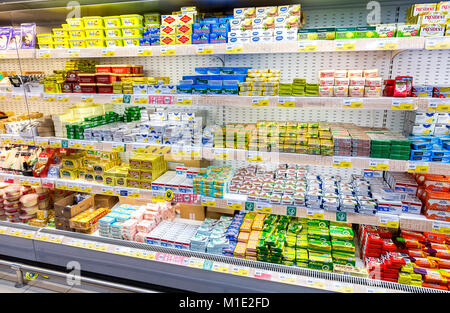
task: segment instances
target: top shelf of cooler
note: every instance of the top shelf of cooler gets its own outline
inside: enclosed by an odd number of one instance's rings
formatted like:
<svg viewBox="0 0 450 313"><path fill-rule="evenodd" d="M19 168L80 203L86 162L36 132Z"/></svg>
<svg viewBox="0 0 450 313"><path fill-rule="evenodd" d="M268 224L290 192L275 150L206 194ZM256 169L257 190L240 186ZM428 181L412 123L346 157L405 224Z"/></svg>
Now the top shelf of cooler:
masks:
<svg viewBox="0 0 450 313"><path fill-rule="evenodd" d="M17 58L18 54L22 58L36 58L40 59L51 58L86 58L119 57L184 55L208 55L241 54L282 53L327 52L352 51L375 51L416 50L425 49L429 50L440 49L450 49L450 36L448 37L425 38L423 37L412 37L361 39L327 40L298 41L286 42L251 43L235 43L213 44L187 45L146 46L124 47L118 47L76 48L21 50L18 52L14 50L0 51L0 58Z"/></svg>

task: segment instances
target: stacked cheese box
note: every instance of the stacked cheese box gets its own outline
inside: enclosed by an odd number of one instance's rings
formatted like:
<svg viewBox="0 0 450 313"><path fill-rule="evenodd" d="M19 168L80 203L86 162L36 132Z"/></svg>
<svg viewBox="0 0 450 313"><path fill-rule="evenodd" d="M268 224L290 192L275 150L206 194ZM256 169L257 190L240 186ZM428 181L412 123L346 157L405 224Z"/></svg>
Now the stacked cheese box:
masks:
<svg viewBox="0 0 450 313"><path fill-rule="evenodd" d="M212 254L222 255L224 251L229 245L229 241L226 237L226 233L228 228L232 222L232 218L227 216L221 216L220 220L206 218L197 230L196 234L191 238L190 245L190 250L198 252L206 252Z"/></svg>
<svg viewBox="0 0 450 313"><path fill-rule="evenodd" d="M189 250L191 239L195 234L199 226L195 225L188 224L169 221L162 221L156 228L146 235L146 243L149 244L157 245L174 248L183 249Z"/></svg>
<svg viewBox="0 0 450 313"><path fill-rule="evenodd" d="M375 190L373 191L374 197L378 197L379 207L379 211L386 211L395 214L400 214L400 212L414 214L421 214L422 202L417 196L418 185L414 178L410 174L402 172L384 171L384 179L389 187L382 190L378 189L379 193ZM401 201L401 211L397 209L399 203L395 201ZM389 209L385 209L388 207L389 203Z"/></svg>
<svg viewBox="0 0 450 313"><path fill-rule="evenodd" d="M378 69L373 69L367 70L325 70L319 71L319 96L326 97L334 97L332 96L341 97L377 97L381 96L381 79L378 75Z"/></svg>
<svg viewBox="0 0 450 313"><path fill-rule="evenodd" d="M227 43L227 35L230 30L229 17L212 17L210 18L204 18L193 24L192 44L206 44L210 43L214 44L219 43Z"/></svg>
<svg viewBox="0 0 450 313"><path fill-rule="evenodd" d="M430 219L450 222L450 176L427 174L416 174L416 179L419 185L417 195L422 201L424 205L424 214Z"/></svg>
<svg viewBox="0 0 450 313"><path fill-rule="evenodd" d="M438 3L415 4L408 8L406 15L406 24L414 24L420 27L420 36L425 37L441 37L450 35L450 29L449 25L450 17L450 1L443 1Z"/></svg>
<svg viewBox="0 0 450 313"><path fill-rule="evenodd" d="M287 41L296 41L298 28L302 27L304 20L304 15L302 15L300 3L291 5L273 6L265 7L235 8L233 17L230 21L230 31L228 34L229 42L239 44L245 43L262 42Z"/></svg>
<svg viewBox="0 0 450 313"><path fill-rule="evenodd" d="M398 160L408 160L410 155L410 141L405 137L401 133L387 130L382 130L378 131L366 131L367 136L370 138L370 156L377 158L386 158Z"/></svg>
<svg viewBox="0 0 450 313"><path fill-rule="evenodd" d="M239 82L239 95L244 96L274 96L278 95L278 90L280 78L280 70L270 69L248 69L247 76L245 82Z"/></svg>
<svg viewBox="0 0 450 313"><path fill-rule="evenodd" d="M412 88L412 92L411 96L414 97L425 97L444 98L450 98L450 87L448 86L440 86L418 85L414 85Z"/></svg>
<svg viewBox="0 0 450 313"><path fill-rule="evenodd" d="M161 15L160 44L163 45L190 44L192 44L192 37L193 25L197 20L197 12L195 7L182 7L181 14Z"/></svg>
<svg viewBox="0 0 450 313"><path fill-rule="evenodd" d="M366 129L362 127L350 123L340 124L336 123L331 125L330 127L334 144L334 155L341 156L370 156L370 139L366 133L365 134Z"/></svg>

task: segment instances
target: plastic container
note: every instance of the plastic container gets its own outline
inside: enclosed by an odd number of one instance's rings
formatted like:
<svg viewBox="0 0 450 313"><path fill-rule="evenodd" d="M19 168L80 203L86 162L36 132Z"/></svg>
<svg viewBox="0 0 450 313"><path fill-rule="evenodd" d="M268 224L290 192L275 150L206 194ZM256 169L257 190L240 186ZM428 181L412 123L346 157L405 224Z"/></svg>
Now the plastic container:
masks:
<svg viewBox="0 0 450 313"><path fill-rule="evenodd" d="M84 26L86 29L91 28L102 28L103 26L103 18L99 16L93 16L89 17L83 17L83 22Z"/></svg>
<svg viewBox="0 0 450 313"><path fill-rule="evenodd" d="M70 48L70 45L68 41L67 42L61 43L54 43L53 46L55 48Z"/></svg>
<svg viewBox="0 0 450 313"><path fill-rule="evenodd" d="M96 28L94 29L86 29L85 32L85 38L88 39L101 39L105 38L105 33L103 28Z"/></svg>
<svg viewBox="0 0 450 313"><path fill-rule="evenodd" d="M139 27L124 27L122 28L121 29L123 38L124 37L128 37L132 38L137 37L142 37L143 33L143 28Z"/></svg>
<svg viewBox="0 0 450 313"><path fill-rule="evenodd" d="M111 72L117 74L132 74L132 65L111 65Z"/></svg>
<svg viewBox="0 0 450 313"><path fill-rule="evenodd" d="M143 16L135 14L131 14L133 15L120 15L120 16L122 27L143 27Z"/></svg>
<svg viewBox="0 0 450 313"><path fill-rule="evenodd" d="M85 37L85 33L84 29L80 28L75 28L77 29L71 29L68 31L69 35L69 39L74 39L78 40L86 38Z"/></svg>
<svg viewBox="0 0 450 313"><path fill-rule="evenodd" d="M86 48L87 47L105 47L105 43L104 39L85 39Z"/></svg>
<svg viewBox="0 0 450 313"><path fill-rule="evenodd" d="M111 65L96 65L96 73L112 73Z"/></svg>
<svg viewBox="0 0 450 313"><path fill-rule="evenodd" d="M36 35L38 43L52 43L53 41L53 35L49 33L45 33L47 34L38 34Z"/></svg>
<svg viewBox="0 0 450 313"><path fill-rule="evenodd" d="M111 84L97 84L97 89L99 94L112 94L113 92L113 85Z"/></svg>
<svg viewBox="0 0 450 313"><path fill-rule="evenodd" d="M56 36L68 36L68 33L66 29L62 28L53 28L52 31L53 35Z"/></svg>
<svg viewBox="0 0 450 313"><path fill-rule="evenodd" d="M54 45L56 43L68 43L68 37L64 36L53 36L53 41Z"/></svg>
<svg viewBox="0 0 450 313"><path fill-rule="evenodd" d="M122 36L122 32L121 28L106 28L105 30L105 34L107 38L121 38Z"/></svg>
<svg viewBox="0 0 450 313"><path fill-rule="evenodd" d="M95 74L95 79L97 84L112 84L112 83L117 81L118 76L116 74L110 73L99 73Z"/></svg>
<svg viewBox="0 0 450 313"><path fill-rule="evenodd" d="M96 83L96 74L94 73L80 73L78 74L79 82L82 83L89 83L91 84Z"/></svg>
<svg viewBox="0 0 450 313"><path fill-rule="evenodd" d="M83 19L81 18L67 18L66 21L70 28L76 28L83 27Z"/></svg>
<svg viewBox="0 0 450 313"><path fill-rule="evenodd" d="M131 73L134 74L143 74L143 65L132 65L131 68Z"/></svg>
<svg viewBox="0 0 450 313"><path fill-rule="evenodd" d="M53 43L39 43L40 50L41 49L50 49L55 48Z"/></svg>
<svg viewBox="0 0 450 313"><path fill-rule="evenodd" d="M29 215L36 214L36 213L38 209L38 204L35 205L30 207L22 207L21 210L27 214L25 215Z"/></svg>
<svg viewBox="0 0 450 313"><path fill-rule="evenodd" d="M108 17L103 17L104 27L107 28L117 28L122 26L121 20L120 16L106 16Z"/></svg>
<svg viewBox="0 0 450 313"><path fill-rule="evenodd" d="M140 46L140 39L138 38L123 38L123 45L127 47L138 46Z"/></svg>
<svg viewBox="0 0 450 313"><path fill-rule="evenodd" d="M105 39L105 43L107 47L123 47L123 42L122 38L118 37L120 38L115 38Z"/></svg>
<svg viewBox="0 0 450 313"><path fill-rule="evenodd" d="M69 40L69 44L70 48L86 48L86 45L85 40Z"/></svg>
<svg viewBox="0 0 450 313"><path fill-rule="evenodd" d="M81 93L97 93L97 88L96 84L86 84L80 83L79 85L81 88Z"/></svg>

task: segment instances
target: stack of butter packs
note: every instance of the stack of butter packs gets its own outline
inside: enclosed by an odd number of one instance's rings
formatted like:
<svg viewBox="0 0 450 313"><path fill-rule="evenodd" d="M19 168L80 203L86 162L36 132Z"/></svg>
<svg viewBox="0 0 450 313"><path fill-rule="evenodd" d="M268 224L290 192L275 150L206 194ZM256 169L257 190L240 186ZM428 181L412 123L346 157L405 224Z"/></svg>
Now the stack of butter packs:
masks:
<svg viewBox="0 0 450 313"><path fill-rule="evenodd" d="M191 238L190 247L190 251L205 252L213 254L222 255L225 249L229 247L229 241L226 237L226 233L228 228L231 224L232 218L227 216L223 216L218 220L206 218L202 224L197 230L196 234Z"/></svg>
<svg viewBox="0 0 450 313"><path fill-rule="evenodd" d="M319 96L319 84L315 83L307 83L307 80L304 78L294 78L292 83L280 83L279 92L278 96Z"/></svg>
<svg viewBox="0 0 450 313"><path fill-rule="evenodd" d="M386 130L387 131L366 132L370 139L370 156L377 158L383 158L399 160L409 160L411 147L410 146L410 141L400 133Z"/></svg>
<svg viewBox="0 0 450 313"><path fill-rule="evenodd" d="M246 96L274 96L278 95L278 91L280 78L280 70L272 69L253 69L249 68L248 71L246 81L239 83L239 95Z"/></svg>

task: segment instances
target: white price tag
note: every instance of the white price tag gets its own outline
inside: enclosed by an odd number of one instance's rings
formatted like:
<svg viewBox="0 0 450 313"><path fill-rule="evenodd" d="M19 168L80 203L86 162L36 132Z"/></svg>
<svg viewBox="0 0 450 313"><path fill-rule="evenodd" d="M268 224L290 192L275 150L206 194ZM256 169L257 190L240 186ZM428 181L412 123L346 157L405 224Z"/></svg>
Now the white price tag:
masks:
<svg viewBox="0 0 450 313"><path fill-rule="evenodd" d="M209 54L213 54L213 46L207 45L197 45L196 49L196 53L202 55Z"/></svg>
<svg viewBox="0 0 450 313"><path fill-rule="evenodd" d="M101 52L101 56L104 57L114 57L115 55L116 49L113 47L109 47L107 48L103 48Z"/></svg>
<svg viewBox="0 0 450 313"><path fill-rule="evenodd" d="M354 109L355 108L359 108L359 109L363 108L364 99L360 98L346 98L344 99L343 100L343 107L346 108Z"/></svg>
<svg viewBox="0 0 450 313"><path fill-rule="evenodd" d="M177 96L176 103L176 104L181 105L191 105L193 104L193 100L192 96Z"/></svg>
<svg viewBox="0 0 450 313"><path fill-rule="evenodd" d="M344 157L334 156L333 158L333 162L332 166L334 167L338 167L351 168L351 161L352 159L348 157Z"/></svg>
<svg viewBox="0 0 450 313"><path fill-rule="evenodd" d="M73 57L80 57L81 53L81 49L75 48L71 48L67 50L66 55L66 56L70 58Z"/></svg>
<svg viewBox="0 0 450 313"><path fill-rule="evenodd" d="M143 46L144 47L139 47L137 51L137 56L151 56L152 54L152 49L151 47L147 47Z"/></svg>
<svg viewBox="0 0 450 313"><path fill-rule="evenodd" d="M429 99L428 108L429 111L446 111L450 112L450 99Z"/></svg>
<svg viewBox="0 0 450 313"><path fill-rule="evenodd" d="M255 211L257 212L270 214L271 212L272 214L272 205L267 203L256 203L255 207Z"/></svg>
<svg viewBox="0 0 450 313"><path fill-rule="evenodd" d="M317 42L315 41L309 41L305 40L304 42L303 40L298 42L298 52L312 52L317 51Z"/></svg>
<svg viewBox="0 0 450 313"><path fill-rule="evenodd" d="M425 49L429 50L444 49L450 49L450 37L439 37L435 38L426 38L425 45Z"/></svg>
<svg viewBox="0 0 450 313"><path fill-rule="evenodd" d="M262 107L263 106L269 106L269 97L252 97L251 103L252 101L252 106Z"/></svg>
<svg viewBox="0 0 450 313"><path fill-rule="evenodd" d="M280 107L295 107L295 101L296 103L295 97L278 97L278 101L277 106Z"/></svg>
<svg viewBox="0 0 450 313"><path fill-rule="evenodd" d="M369 169L376 170L388 171L389 169L389 160L387 159L370 159L369 162Z"/></svg>
<svg viewBox="0 0 450 313"><path fill-rule="evenodd" d="M215 207L216 205L216 201L215 203L216 199L215 198L202 196L201 201L201 205L204 206Z"/></svg>
<svg viewBox="0 0 450 313"><path fill-rule="evenodd" d="M241 210L243 206L243 202L239 200L227 200L227 209L237 210Z"/></svg>
<svg viewBox="0 0 450 313"><path fill-rule="evenodd" d="M376 40L376 50L397 50L399 46L399 42L397 38L382 38L384 39L380 39Z"/></svg>
<svg viewBox="0 0 450 313"><path fill-rule="evenodd" d="M432 232L439 233L443 234L450 235L450 223L448 222L439 221L433 220L432 223Z"/></svg>
<svg viewBox="0 0 450 313"><path fill-rule="evenodd" d="M429 163L427 162L409 161L407 163L407 172L412 173L428 173L429 169Z"/></svg>
<svg viewBox="0 0 450 313"><path fill-rule="evenodd" d="M391 108L394 110L413 110L414 105L412 100L407 100L407 98L403 99L393 99Z"/></svg>
<svg viewBox="0 0 450 313"><path fill-rule="evenodd" d="M41 181L42 186L45 187L50 188L54 188L55 186L55 179L47 178L42 178Z"/></svg>
<svg viewBox="0 0 450 313"><path fill-rule="evenodd" d="M51 54L51 49L42 49L38 50L38 58L50 58Z"/></svg>
<svg viewBox="0 0 450 313"><path fill-rule="evenodd" d="M226 47L226 53L234 54L235 53L243 53L243 45L241 44L228 44Z"/></svg>
<svg viewBox="0 0 450 313"><path fill-rule="evenodd" d="M316 219L324 219L325 210L321 209L314 209L308 208L307 211L306 216L307 218Z"/></svg>
<svg viewBox="0 0 450 313"><path fill-rule="evenodd" d="M356 40L350 39L344 39L340 40L334 40L335 46L335 50L338 51L344 51L355 50L356 44Z"/></svg>
<svg viewBox="0 0 450 313"><path fill-rule="evenodd" d="M399 217L396 215L383 214L379 214L379 226L391 228L399 228Z"/></svg>
<svg viewBox="0 0 450 313"><path fill-rule="evenodd" d="M149 101L148 96L149 95L133 95L133 103L136 104L148 104Z"/></svg>

